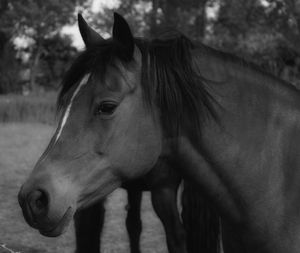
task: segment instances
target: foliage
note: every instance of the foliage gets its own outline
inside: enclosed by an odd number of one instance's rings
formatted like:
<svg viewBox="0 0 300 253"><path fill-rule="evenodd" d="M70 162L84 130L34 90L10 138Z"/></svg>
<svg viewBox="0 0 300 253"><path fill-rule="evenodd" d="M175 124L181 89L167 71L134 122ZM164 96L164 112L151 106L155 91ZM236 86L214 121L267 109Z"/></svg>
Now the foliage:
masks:
<svg viewBox="0 0 300 253"><path fill-rule="evenodd" d="M68 0L63 1L55 0L20 0L16 1L10 0L6 0L6 5L2 6L0 14L0 26L2 31L4 31L11 40L15 37L20 36L32 39L34 43L33 42L29 49L30 56L30 86L31 90L36 90L36 82L37 70L39 63L39 61L43 51L44 40L48 39L60 31L61 27L66 24L74 21L74 17L73 13L75 9L75 4L80 1Z"/></svg>
<svg viewBox="0 0 300 253"><path fill-rule="evenodd" d="M2 15L0 24L3 30L12 32L14 36L17 35L26 35L33 38L37 41L45 36L50 34L56 31L61 28L61 26L71 21L72 17L70 14L74 11L75 4L73 0L67 0L63 1L55 0L45 0L41 1L37 0L19 0L17 1L9 0L7 9Z"/></svg>
<svg viewBox="0 0 300 253"><path fill-rule="evenodd" d="M3 50L0 54L0 94L2 94L10 92L20 92L22 88L18 84L19 67L20 67L18 62L15 58L15 52L11 44L6 42L3 46Z"/></svg>
<svg viewBox="0 0 300 253"><path fill-rule="evenodd" d="M77 50L71 45L71 41L69 37L63 36L56 34L55 36L44 39L43 44L43 51L41 57L40 68L41 68L40 72L43 73L42 77L38 81L39 85L43 87L46 91L47 90L55 88L56 90L59 86L63 76L70 64L77 54Z"/></svg>
<svg viewBox="0 0 300 253"><path fill-rule="evenodd" d="M13 92L20 92L23 84L17 81L19 68L30 69L30 88L35 90L40 88L35 86L36 80L38 84L46 89L56 88L63 73L76 52L69 39L59 36L59 32L64 25L76 22L75 10L83 12L89 23L105 37L111 33L113 11L117 11L125 16L131 25L136 36L146 36L154 37L166 29L173 28L180 30L189 37L197 41L203 41L210 45L242 56L260 65L285 78L290 77L295 81L299 76L300 36L300 2L296 0L191 0L184 1L176 0L137 0L119 1L119 5L115 8L105 8L96 14L91 11L92 0L68 0L64 1L54 0L1 0L0 5L0 93ZM29 62L25 65L21 65L15 58L13 49L9 43L17 36L24 36L34 41L25 50L30 56ZM214 17L210 16L208 10L214 9Z"/></svg>
<svg viewBox="0 0 300 253"><path fill-rule="evenodd" d="M257 63L277 75L294 82L296 76L300 75L298 70L292 72L286 69L294 66L289 66L291 62L295 65L299 56L300 51L298 46L300 42L299 28L298 20L300 16L298 1L294 0L257 1L249 0L233 0L229 1L223 0L217 0L220 4L219 8L218 17L213 22L213 30L205 42L218 48L243 56L248 59ZM283 74L287 71L289 72L289 77Z"/></svg>

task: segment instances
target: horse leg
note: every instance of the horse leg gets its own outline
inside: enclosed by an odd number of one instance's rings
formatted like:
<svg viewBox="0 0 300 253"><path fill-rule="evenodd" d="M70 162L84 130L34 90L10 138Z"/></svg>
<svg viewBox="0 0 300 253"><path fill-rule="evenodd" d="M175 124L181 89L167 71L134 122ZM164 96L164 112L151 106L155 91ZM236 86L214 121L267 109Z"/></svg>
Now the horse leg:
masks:
<svg viewBox="0 0 300 253"><path fill-rule="evenodd" d="M166 234L167 243L168 249L170 253L187 253L186 246L185 231L183 226L181 222L177 206L177 190L178 186L172 186L166 186L152 190L152 202L154 209L156 213L160 219L164 227Z"/></svg>
<svg viewBox="0 0 300 253"><path fill-rule="evenodd" d="M201 191L192 183L185 180L184 183L184 189L182 195L182 218L186 234L187 249L189 253L216 253L220 252L220 218L216 211L212 208L210 203L206 200Z"/></svg>
<svg viewBox="0 0 300 253"><path fill-rule="evenodd" d="M129 237L130 243L131 253L140 253L140 245L139 245L142 226L140 215L141 203L142 191L141 191L134 189L127 189L128 197L128 209L126 220L126 225Z"/></svg>
<svg viewBox="0 0 300 253"><path fill-rule="evenodd" d="M85 209L79 211L75 213L74 220L75 224L76 246L76 253L100 253L100 237L104 221L105 208L104 207L104 200L103 200Z"/></svg>

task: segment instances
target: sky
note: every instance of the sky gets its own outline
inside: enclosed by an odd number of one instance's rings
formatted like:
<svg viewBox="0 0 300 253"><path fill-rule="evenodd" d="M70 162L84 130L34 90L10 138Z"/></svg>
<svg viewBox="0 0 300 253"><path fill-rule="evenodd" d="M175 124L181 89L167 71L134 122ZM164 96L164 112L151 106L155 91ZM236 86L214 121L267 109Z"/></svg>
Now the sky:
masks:
<svg viewBox="0 0 300 253"><path fill-rule="evenodd" d="M93 2L91 8L93 12L98 12L102 10L104 6L105 7L112 9L116 7L120 4L120 0L93 0Z"/></svg>

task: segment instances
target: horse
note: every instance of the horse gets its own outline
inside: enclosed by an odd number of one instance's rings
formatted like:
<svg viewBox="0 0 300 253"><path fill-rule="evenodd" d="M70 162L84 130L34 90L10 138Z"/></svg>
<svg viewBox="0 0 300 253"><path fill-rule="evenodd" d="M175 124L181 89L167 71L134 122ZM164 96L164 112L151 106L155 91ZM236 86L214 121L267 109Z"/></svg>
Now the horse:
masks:
<svg viewBox="0 0 300 253"><path fill-rule="evenodd" d="M95 203L125 182L146 175L159 159L163 158L178 166L182 175L189 180L213 203L221 217L223 246L225 252L252 252L269 253L298 252L300 244L299 181L299 133L300 92L294 86L262 71L257 67L238 58L203 45L194 43L185 36L181 35L170 38L149 40L141 38L134 38L127 22L123 17L115 13L112 38L94 44L80 55L66 74L59 98L60 108L64 109L58 128L44 153L21 188L18 197L26 222L46 236L58 236L66 230L76 210Z"/></svg>
<svg viewBox="0 0 300 253"><path fill-rule="evenodd" d="M182 253L187 252L186 245L185 231L180 219L180 215L177 208L177 192L181 179L180 175L166 164L163 160L159 160L155 167L145 176L139 179L124 183L122 186L127 191L128 197L128 203L126 223L126 227L128 232L130 245L131 253L137 253L141 252L139 243L142 226L140 215L141 200L143 191L151 191L151 198L153 207L155 212L162 222L165 230L168 249L170 253ZM76 240L76 253L100 253L100 240L104 219L104 201L100 201L92 206L77 212L74 217Z"/></svg>
<svg viewBox="0 0 300 253"><path fill-rule="evenodd" d="M126 225L129 237L130 247L132 253L140 253L140 247L139 243L142 226L140 215L141 200L143 191L151 191L151 198L153 207L155 212L162 222L165 230L168 249L170 253L198 252L208 252L212 253L217 252L219 247L218 240L219 225L215 221L215 214L201 196L199 196L200 200L187 200L191 194L195 195L195 189L189 189L190 185L185 182L186 187L183 191L183 216L182 218L185 222L185 229L181 221L177 206L177 194L179 185L182 179L179 173L177 173L175 165L171 165L163 159L159 160L151 171L141 178L123 183L122 187L127 191L128 199ZM105 215L104 200L99 202L88 208L77 212L74 216L76 243L76 253L100 253L100 239ZM79 30L87 48L90 47L93 41L93 36L100 40L103 40L86 22L80 13L78 19ZM197 213L196 217L191 217L191 214L195 213L195 208L188 208L191 203L198 206L196 207ZM198 221L201 226L192 226ZM189 243L188 248L186 246L186 239ZM184 230L188 231L187 238Z"/></svg>
<svg viewBox="0 0 300 253"><path fill-rule="evenodd" d="M169 253L178 252L182 253L187 252L191 253L196 252L218 253L220 251L219 232L219 224L216 218L217 214L211 210L209 206L203 198L199 197L195 200L190 200L191 194L195 195L195 188L189 189L190 185L188 183L184 189L182 198L184 202L182 218L185 222L182 225L176 204L177 191L181 178L172 168L160 160L150 173L140 179L125 183L122 187L127 191L128 199L126 226L129 235L130 249L130 253L140 253L140 237L142 228L142 224L140 216L141 197L143 191L151 191L151 198L154 211L162 222L165 230L168 249ZM79 211L74 215L76 246L76 253L100 253L100 241L102 229L104 222L105 209L103 200L89 207ZM191 203L198 205L196 208L190 208Z"/></svg>

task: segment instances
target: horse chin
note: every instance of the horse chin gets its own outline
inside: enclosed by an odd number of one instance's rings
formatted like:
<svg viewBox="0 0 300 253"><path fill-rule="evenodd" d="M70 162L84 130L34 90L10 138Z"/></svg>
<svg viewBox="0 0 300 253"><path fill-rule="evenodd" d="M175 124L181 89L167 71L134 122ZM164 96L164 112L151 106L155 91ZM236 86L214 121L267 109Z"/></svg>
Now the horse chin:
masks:
<svg viewBox="0 0 300 253"><path fill-rule="evenodd" d="M40 234L41 234L44 236L51 237L55 237L59 236L64 233L67 229L69 224L73 217L74 213L74 208L70 207L66 210L66 211L63 216L59 221L58 223L57 223L48 230L44 229L39 229Z"/></svg>

